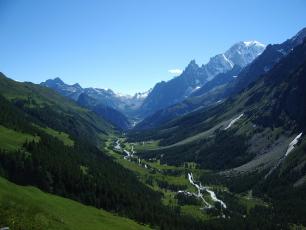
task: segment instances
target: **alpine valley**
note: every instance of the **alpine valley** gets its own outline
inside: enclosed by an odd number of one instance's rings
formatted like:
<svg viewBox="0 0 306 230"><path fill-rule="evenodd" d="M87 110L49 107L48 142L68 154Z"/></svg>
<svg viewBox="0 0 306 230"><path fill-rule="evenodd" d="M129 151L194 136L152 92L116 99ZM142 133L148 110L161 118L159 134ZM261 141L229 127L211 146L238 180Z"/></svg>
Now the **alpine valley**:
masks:
<svg viewBox="0 0 306 230"><path fill-rule="evenodd" d="M0 229L136 229L185 230L203 229L306 229L306 223L306 121L306 27L282 43L265 45L257 41L243 41L235 43L227 50L210 58L206 64L198 65L193 59L179 76L158 83L149 90L132 95L121 95L112 90L93 87L84 88L78 83L69 85L59 78L49 79L39 84L15 81L1 73L0 78Z"/></svg>

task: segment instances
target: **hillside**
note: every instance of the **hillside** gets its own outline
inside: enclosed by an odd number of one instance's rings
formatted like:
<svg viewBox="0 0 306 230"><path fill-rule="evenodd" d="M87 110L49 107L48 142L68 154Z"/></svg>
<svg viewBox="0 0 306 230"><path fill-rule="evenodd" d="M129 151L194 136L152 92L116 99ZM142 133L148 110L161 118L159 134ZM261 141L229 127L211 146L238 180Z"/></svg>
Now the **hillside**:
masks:
<svg viewBox="0 0 306 230"><path fill-rule="evenodd" d="M0 227L9 226L11 230L18 229L63 229L72 230L77 229L81 230L112 229L150 229L126 218L123 218L110 213L103 210L83 205L77 202L57 196L42 192L42 191L34 187L16 185L0 177Z"/></svg>
<svg viewBox="0 0 306 230"><path fill-rule="evenodd" d="M35 186L43 191L74 200L78 202L111 212L151 226L169 229L195 229L201 224L195 219L185 215L178 210L162 203L162 194L153 190L138 180L135 174L114 161L112 156L108 156L104 149L106 138L114 134L111 126L96 115L53 91L44 87L29 83L19 83L2 76L0 83L3 93L0 97L0 143L6 143L0 147L0 175L17 184ZM29 224L35 224L32 218ZM19 216L16 211L12 216Z"/></svg>
<svg viewBox="0 0 306 230"><path fill-rule="evenodd" d="M104 137L113 132L113 126L92 112L79 106L72 101L56 93L52 90L32 83L22 83L14 81L8 78L1 73L0 76L0 87L1 95L3 96L28 114L34 116L37 122L40 122L59 131L68 132L75 137L80 138L78 137L84 138L88 141L93 142L96 144L100 142L102 137Z"/></svg>

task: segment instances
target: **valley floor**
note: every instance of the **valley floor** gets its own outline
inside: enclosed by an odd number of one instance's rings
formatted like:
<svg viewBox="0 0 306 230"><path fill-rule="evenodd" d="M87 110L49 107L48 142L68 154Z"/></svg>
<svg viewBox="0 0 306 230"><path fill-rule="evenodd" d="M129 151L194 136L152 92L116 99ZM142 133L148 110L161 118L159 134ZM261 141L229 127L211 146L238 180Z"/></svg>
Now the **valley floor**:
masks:
<svg viewBox="0 0 306 230"><path fill-rule="evenodd" d="M212 174L212 171L198 169L195 163L191 162L187 163L183 166L172 166L161 164L159 160L152 159L148 160L141 159L141 154L138 154L138 151L142 151L147 149L158 148L158 143L154 142L128 143L124 137L111 137L106 144L106 152L119 163L133 172L138 176L139 180L154 190L163 193L163 204L175 207L179 207L182 213L200 220L204 221L216 219L230 219L232 215L237 215L245 218L248 214L249 210L257 205L266 206L268 205L261 200L252 196L251 192L247 194L232 194L225 185L215 184L200 184L199 179L200 175Z"/></svg>

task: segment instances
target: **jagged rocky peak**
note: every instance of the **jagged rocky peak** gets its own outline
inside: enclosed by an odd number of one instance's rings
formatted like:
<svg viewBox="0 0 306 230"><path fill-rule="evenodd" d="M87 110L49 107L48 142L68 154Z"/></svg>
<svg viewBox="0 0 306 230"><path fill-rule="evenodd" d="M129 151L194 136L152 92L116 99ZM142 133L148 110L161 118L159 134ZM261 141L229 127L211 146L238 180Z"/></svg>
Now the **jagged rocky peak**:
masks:
<svg viewBox="0 0 306 230"><path fill-rule="evenodd" d="M60 79L62 78L56 77L52 80L55 82L64 84L64 82Z"/></svg>
<svg viewBox="0 0 306 230"><path fill-rule="evenodd" d="M187 66L184 71L184 73L188 73L192 72L192 73L196 71L200 68L199 66L194 59L192 60L191 60L189 64Z"/></svg>
<svg viewBox="0 0 306 230"><path fill-rule="evenodd" d="M44 82L43 83L43 84L48 85L52 84L53 85L61 85L66 84L58 77L53 78L55 79L49 79Z"/></svg>
<svg viewBox="0 0 306 230"><path fill-rule="evenodd" d="M69 89L70 91L74 89L75 90L82 90L82 88L78 83L71 85L66 84L65 82L58 77L57 77L53 79L49 79L44 82L40 83L43 85L52 88L56 88L64 90L65 89Z"/></svg>
<svg viewBox="0 0 306 230"><path fill-rule="evenodd" d="M81 85L78 83L73 84L72 86L77 88L82 89Z"/></svg>
<svg viewBox="0 0 306 230"><path fill-rule="evenodd" d="M297 33L297 34L290 39L291 43L294 43L295 47L296 46L300 44L305 40L306 34L306 27L302 29Z"/></svg>

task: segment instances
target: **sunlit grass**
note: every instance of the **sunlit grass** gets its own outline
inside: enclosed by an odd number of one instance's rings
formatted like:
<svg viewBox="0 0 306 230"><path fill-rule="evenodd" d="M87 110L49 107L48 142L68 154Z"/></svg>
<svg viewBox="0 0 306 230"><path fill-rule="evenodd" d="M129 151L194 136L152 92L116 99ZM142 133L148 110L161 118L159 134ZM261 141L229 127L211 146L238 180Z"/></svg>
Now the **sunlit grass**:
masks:
<svg viewBox="0 0 306 230"><path fill-rule="evenodd" d="M39 141L40 138L37 136L33 136L29 134L24 133L13 130L0 125L0 149L2 149L10 151L14 151L22 148L22 145L28 141Z"/></svg>

